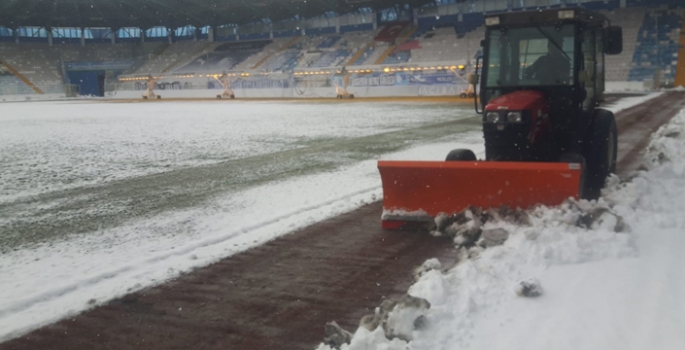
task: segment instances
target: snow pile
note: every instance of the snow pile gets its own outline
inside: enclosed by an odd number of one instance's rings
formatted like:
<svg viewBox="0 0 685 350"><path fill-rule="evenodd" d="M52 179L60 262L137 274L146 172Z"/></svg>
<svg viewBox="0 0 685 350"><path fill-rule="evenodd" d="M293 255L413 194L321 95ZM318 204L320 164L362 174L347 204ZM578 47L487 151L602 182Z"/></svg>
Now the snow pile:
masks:
<svg viewBox="0 0 685 350"><path fill-rule="evenodd" d="M426 315L431 306L427 300L409 295L405 295L397 300L384 300L382 304L376 308L373 314L362 317L359 328L353 337L346 331L339 327L335 321L326 324L326 337L320 347L322 349L347 349L349 343L351 349L374 349L378 346L382 348L386 346L398 346L402 349L406 342L411 341L414 331L423 329L427 326ZM433 261L427 265L436 267Z"/></svg>
<svg viewBox="0 0 685 350"><path fill-rule="evenodd" d="M443 339L445 343L467 345L468 335L473 329L473 321L480 311L489 309L516 293L534 297L543 293L539 283L525 283L534 280L536 274L552 265L582 263L609 258L620 258L635 255L631 234L616 232L622 219L604 202L569 201L555 208L540 207L528 212L505 209L482 211L470 209L452 217L438 217L438 229L431 234L446 234L454 237L455 245L460 247L461 262L452 270L442 274L438 259L430 259L415 271L418 280L410 289L407 296L426 301L430 308L401 308L389 312L385 322L370 322L364 319L349 345L342 345L340 349L356 350L369 349L405 349L406 347L432 349L437 346L436 339ZM383 303L376 313L382 317L388 306ZM320 350L333 349L322 344Z"/></svg>
<svg viewBox="0 0 685 350"><path fill-rule="evenodd" d="M422 326L402 330L412 333L407 338L389 337L382 323L375 328L359 327L350 343L340 346L344 350L385 349L529 349L648 348L675 349L685 341L680 325L685 324L685 307L682 301L682 287L685 282L683 250L685 246L685 147L685 109L668 125L663 127L655 134L648 150L644 167L630 182L622 182L617 178L611 178L599 201L568 201L557 207L539 207L525 212L528 223L514 221L516 211L466 211L458 217L436 219L437 229L434 234L452 234L460 250L460 263L445 273L439 271L439 262L429 261L417 270L418 281L410 287L407 295L428 301L430 308L421 313ZM497 243L484 245L483 237L487 231L498 233L489 238ZM405 326L415 321L418 313L406 312ZM328 346L321 344L317 350L330 350Z"/></svg>

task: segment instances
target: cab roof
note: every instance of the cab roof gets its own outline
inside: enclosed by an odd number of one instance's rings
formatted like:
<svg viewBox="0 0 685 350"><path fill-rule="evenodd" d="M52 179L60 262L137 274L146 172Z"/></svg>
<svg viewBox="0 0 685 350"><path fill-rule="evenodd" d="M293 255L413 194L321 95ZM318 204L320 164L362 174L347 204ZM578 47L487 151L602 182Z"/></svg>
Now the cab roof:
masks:
<svg viewBox="0 0 685 350"><path fill-rule="evenodd" d="M521 12L509 12L487 15L485 17L486 26L494 26L498 25L505 26L514 26L536 24L546 24L562 22L574 22L595 23L600 24L608 20L606 16L600 13L595 12L580 8L561 8L557 9L537 10Z"/></svg>

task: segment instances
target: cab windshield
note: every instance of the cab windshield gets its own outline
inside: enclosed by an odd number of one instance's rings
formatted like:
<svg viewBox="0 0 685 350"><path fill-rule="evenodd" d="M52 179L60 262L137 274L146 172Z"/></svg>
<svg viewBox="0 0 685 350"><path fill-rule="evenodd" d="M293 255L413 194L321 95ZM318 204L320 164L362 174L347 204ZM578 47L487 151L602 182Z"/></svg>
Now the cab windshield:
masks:
<svg viewBox="0 0 685 350"><path fill-rule="evenodd" d="M508 28L496 29L489 32L489 60L485 65L488 87L571 85L573 81L574 35L574 24L568 24L560 26L553 26L518 28Z"/></svg>

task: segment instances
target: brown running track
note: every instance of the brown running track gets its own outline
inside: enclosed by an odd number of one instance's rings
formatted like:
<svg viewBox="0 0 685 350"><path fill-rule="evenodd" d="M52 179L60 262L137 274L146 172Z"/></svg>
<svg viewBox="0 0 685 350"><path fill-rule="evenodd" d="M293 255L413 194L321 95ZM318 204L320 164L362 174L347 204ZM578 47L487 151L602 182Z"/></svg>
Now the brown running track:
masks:
<svg viewBox="0 0 685 350"><path fill-rule="evenodd" d="M344 328L355 331L360 317L371 312L384 298L402 295L412 282L411 271L429 257L438 257L446 265L455 263L455 253L449 240L411 232L384 232L380 228L381 203L377 202L340 216L314 225L178 278L173 281L128 295L76 316L42 328L0 345L0 350L15 349L117 349L312 349L322 340L324 322L335 320ZM620 135L619 168L622 174L639 164L640 153L647 144L650 134L685 106L685 94L667 93L642 105L625 110L616 116Z"/></svg>
<svg viewBox="0 0 685 350"><path fill-rule="evenodd" d="M618 132L618 158L617 171L620 176L626 177L639 168L642 161L642 153L649 144L651 134L655 132L660 126L666 123L682 109L685 108L685 93L681 92L671 91L648 101L620 112L616 116Z"/></svg>

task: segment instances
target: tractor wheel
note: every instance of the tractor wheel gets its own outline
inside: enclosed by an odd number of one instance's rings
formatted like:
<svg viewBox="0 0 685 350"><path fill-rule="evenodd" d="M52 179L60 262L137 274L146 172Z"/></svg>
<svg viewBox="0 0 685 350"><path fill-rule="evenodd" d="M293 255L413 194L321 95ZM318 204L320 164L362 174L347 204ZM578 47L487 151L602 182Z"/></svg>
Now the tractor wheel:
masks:
<svg viewBox="0 0 685 350"><path fill-rule="evenodd" d="M586 182L587 174L588 170L586 166L586 162L585 158L581 155L577 153L563 153L559 159L560 163L573 163L580 164L582 171L580 180L578 198L583 199L587 199L585 196L587 192Z"/></svg>
<svg viewBox="0 0 685 350"><path fill-rule="evenodd" d="M586 184L586 195L587 199L597 199L600 195L605 183L607 177L616 171L617 149L617 129L613 113L605 110L597 109L595 112L594 120L585 151L588 170Z"/></svg>
<svg viewBox="0 0 685 350"><path fill-rule="evenodd" d="M477 159L475 155L471 150L467 149L456 149L451 151L450 151L446 158L446 161L476 161Z"/></svg>

